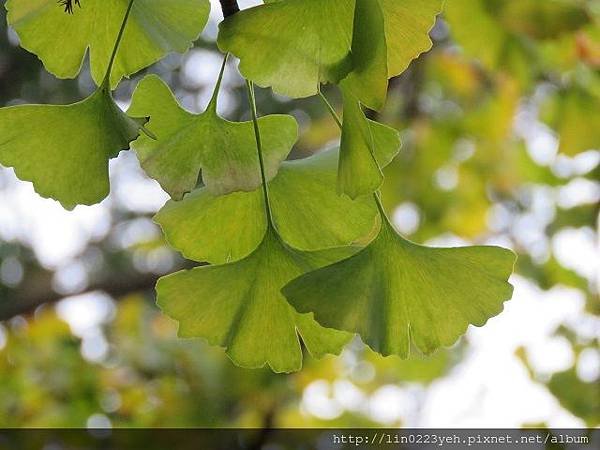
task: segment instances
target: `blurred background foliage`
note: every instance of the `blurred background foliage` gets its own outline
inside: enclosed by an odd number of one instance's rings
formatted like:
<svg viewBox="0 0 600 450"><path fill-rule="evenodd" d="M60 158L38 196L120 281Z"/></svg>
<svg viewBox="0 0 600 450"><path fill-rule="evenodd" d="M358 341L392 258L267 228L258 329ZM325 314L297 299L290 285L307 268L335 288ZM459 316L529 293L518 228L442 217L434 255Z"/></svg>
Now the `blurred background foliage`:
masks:
<svg viewBox="0 0 600 450"><path fill-rule="evenodd" d="M10 170L0 169L0 427L145 426L443 426L600 425L598 267L597 223L600 193L600 4L598 0L449 0L432 33L434 47L391 84L388 104L378 119L401 130L404 148L386 172L383 199L399 230L416 242L440 245L492 243L510 247L519 254L514 296L503 314L482 329L472 330L454 347L426 358L416 354L406 361L376 356L356 340L340 356L308 361L301 373L277 376L266 370L247 371L233 366L221 350L197 341L177 340L175 324L158 312L153 302L153 284L158 276L189 264L167 247L151 218L167 197L141 173L133 155L124 154L111 164L113 191L101 205L64 212L52 201L37 198L28 184L18 182ZM57 80L45 72L36 57L19 48L15 33L6 27L4 10L0 11L0 104L67 102L80 98L94 89L88 71L77 80ZM146 71L161 74L187 108L198 112L207 102L221 61L214 43L220 13L215 2L210 26L187 55L172 55ZM261 113L288 112L298 119L303 134L291 157L304 157L336 142L338 130L317 98L293 101L262 90L258 97ZM250 117L241 81L231 60L221 101L222 112L233 119ZM125 107L141 74L121 84L115 96ZM327 94L339 103L339 93L326 89Z"/></svg>

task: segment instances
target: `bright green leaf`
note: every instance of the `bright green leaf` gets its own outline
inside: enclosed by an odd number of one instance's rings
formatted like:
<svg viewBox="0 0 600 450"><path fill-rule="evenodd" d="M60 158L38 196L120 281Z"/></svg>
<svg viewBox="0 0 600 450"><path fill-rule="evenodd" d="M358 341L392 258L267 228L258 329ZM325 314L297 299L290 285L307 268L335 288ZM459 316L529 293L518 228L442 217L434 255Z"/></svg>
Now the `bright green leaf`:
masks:
<svg viewBox="0 0 600 450"><path fill-rule="evenodd" d="M65 208L72 209L78 204L92 205L99 202L109 194L108 161L128 146L137 136L146 119L133 119L126 116L114 102L106 88L101 88L85 100L71 105L22 105L0 109L0 164L14 168L16 174L20 179L33 182L34 187L40 195L58 200Z"/></svg>
<svg viewBox="0 0 600 450"><path fill-rule="evenodd" d="M269 184L270 198L275 226L282 237L291 247L309 251L353 244L370 235L378 224L376 207L370 198L362 198L355 201L336 194L337 166L338 152L330 150L302 160L284 162L278 174ZM188 195L180 202L171 201L154 217L172 246L183 253L188 259L219 264L240 259L251 253L260 243L267 228L267 223L264 213L264 202L261 188L252 192L240 192L217 197L202 187ZM389 159L389 155L382 155L382 161Z"/></svg>
<svg viewBox="0 0 600 450"><path fill-rule="evenodd" d="M199 337L206 339L210 344L225 347L230 358L238 365L249 368L259 368L268 364L275 372L291 372L299 370L302 364L302 353L299 338L302 338L309 351L316 357L328 352L339 353L351 335L342 332L321 327L309 316L297 314L279 292L286 283L314 267L304 258L302 253L289 249L270 226L262 242L250 256L238 262L217 266L206 266L164 277L157 284L158 304L166 314L179 322L179 335L186 338Z"/></svg>
<svg viewBox="0 0 600 450"><path fill-rule="evenodd" d="M442 10L444 0L378 0L382 6L385 22L385 30L388 53L388 77L394 77L404 72L412 60L431 48L432 44L428 34L435 24L435 18Z"/></svg>
<svg viewBox="0 0 600 450"><path fill-rule="evenodd" d="M379 110L384 106L387 94L388 82L387 51L383 10L382 11L380 0L356 0L352 47L352 54L353 70L344 81L345 88L364 104L372 109Z"/></svg>
<svg viewBox="0 0 600 450"><path fill-rule="evenodd" d="M144 169L151 177L156 179L174 199L180 199L195 188L202 169L202 179L208 190L217 196L237 191L253 191L262 184L252 122L231 123L216 114L216 94L205 113L198 115L191 114L180 107L168 87L159 77L153 75L144 78L136 90L129 114L136 116L151 116L148 128L158 139L141 136L133 145ZM297 139L298 129L295 119L287 115L271 115L258 119L262 139L264 160L267 180L275 176L281 163L287 156Z"/></svg>
<svg viewBox="0 0 600 450"><path fill-rule="evenodd" d="M157 140L142 136L133 145L140 159L142 166L151 177L156 179L173 198L179 199L196 187L202 168L202 179L209 190L217 196L238 191L251 191L262 185L252 122L230 122L216 115L216 95L205 112L199 115L191 114L180 107L168 87L159 77L153 75L143 79L136 91L128 114L150 116L151 120L147 128L157 135ZM281 115L269 115L258 120L263 144L263 152L267 180L276 175L281 163L287 156L298 137L298 126L293 116Z"/></svg>
<svg viewBox="0 0 600 450"><path fill-rule="evenodd" d="M388 84L387 80L404 72L412 60L431 48L432 42L428 33L434 26L436 17L442 10L443 0L356 0L353 29L352 54L352 71L344 81L346 88L366 106L372 109L379 110L384 106Z"/></svg>
<svg viewBox="0 0 600 450"><path fill-rule="evenodd" d="M264 87L271 86L276 92L293 97L304 97L316 94L320 83L338 83L350 73L354 92L368 106L377 109L382 106L388 79L403 72L411 61L432 46L428 34L441 10L442 0L357 0L317 0L284 0L268 3L241 12L225 20L221 25L218 43L223 52L231 52L241 60L240 69L243 75Z"/></svg>
<svg viewBox="0 0 600 450"><path fill-rule="evenodd" d="M317 321L323 326L358 333L371 348L385 355L396 354L404 358L408 357L411 340L423 353L430 353L440 347L452 345L465 331L469 323L480 327L491 317L501 312L504 301L512 296L512 286L506 281L512 272L515 256L508 250L496 247L432 248L416 245L400 237L387 221L382 227L379 236L367 247L350 258L302 276L287 285L283 291L288 300L300 313L313 312Z"/></svg>
<svg viewBox="0 0 600 450"><path fill-rule="evenodd" d="M83 0L72 16L66 13L56 0L7 0L8 23L13 26L20 39L21 46L37 55L42 61L47 70L60 78L74 78L80 71L85 55L89 47L92 76L99 86L107 70L110 57L120 25L128 4L128 0ZM121 79L150 65L170 52L184 52L191 46L206 24L210 9L210 2L206 0L173 0L167 1L135 0L128 25L111 76L111 86L115 87Z"/></svg>
<svg viewBox="0 0 600 450"><path fill-rule="evenodd" d="M302 339L302 341L313 358L320 359L328 355L339 355L341 351L350 340L352 336L351 334L337 330L324 328L315 321L312 314L300 314L296 313L295 317L297 329Z"/></svg>
<svg viewBox="0 0 600 450"><path fill-rule="evenodd" d="M391 163L398 154L402 145L400 134L396 129L372 120L367 119L367 123L370 130L370 134L372 138L373 152L374 155L379 167L383 169L384 168Z"/></svg>
<svg viewBox="0 0 600 450"><path fill-rule="evenodd" d="M360 196L371 194L379 188L383 181L383 175L380 168L388 164L399 151L401 144L399 133L394 129L367 119L357 98L349 92L344 81L342 88L344 100L344 113L341 138L338 183L338 192L343 193L354 199Z"/></svg>
<svg viewBox="0 0 600 450"><path fill-rule="evenodd" d="M330 150L303 160L287 162L279 175L269 185L275 224L283 239L294 248L312 251L320 249L348 245L359 242L372 233L378 221L374 205L370 197L353 200L336 194L336 187L338 151Z"/></svg>
<svg viewBox="0 0 600 450"><path fill-rule="evenodd" d="M264 203L261 190L250 192L238 192L223 196L214 196L206 188L199 188L180 201L169 201L157 214L154 219L160 226L169 244L190 260L220 264L241 259L247 256L259 245L266 231L266 219L264 213Z"/></svg>
<svg viewBox="0 0 600 450"><path fill-rule="evenodd" d="M222 51L231 53L240 58L240 70L245 77L264 87L272 87L276 92L296 98L314 95L318 92L319 84L329 82L336 83L346 76L351 69L350 52L354 11L354 0L286 0L262 5L242 11L226 19L220 26L218 45Z"/></svg>

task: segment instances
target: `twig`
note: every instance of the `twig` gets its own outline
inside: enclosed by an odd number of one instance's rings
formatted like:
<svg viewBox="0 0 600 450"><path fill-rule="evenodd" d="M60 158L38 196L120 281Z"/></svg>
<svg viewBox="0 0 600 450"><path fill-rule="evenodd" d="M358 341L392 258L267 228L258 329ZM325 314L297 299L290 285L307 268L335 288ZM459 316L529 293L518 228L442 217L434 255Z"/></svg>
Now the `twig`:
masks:
<svg viewBox="0 0 600 450"><path fill-rule="evenodd" d="M220 0L221 7L223 14L224 18L227 18L240 11L239 4L238 6L237 0Z"/></svg>

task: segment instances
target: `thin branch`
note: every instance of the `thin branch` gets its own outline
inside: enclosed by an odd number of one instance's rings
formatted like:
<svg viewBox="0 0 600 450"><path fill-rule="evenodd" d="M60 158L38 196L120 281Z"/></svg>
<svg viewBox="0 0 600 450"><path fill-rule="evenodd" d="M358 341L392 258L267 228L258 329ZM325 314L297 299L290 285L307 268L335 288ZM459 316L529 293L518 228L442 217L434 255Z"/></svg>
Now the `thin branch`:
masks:
<svg viewBox="0 0 600 450"><path fill-rule="evenodd" d="M46 273L36 279L31 279L20 288L9 293L8 298L2 298L0 302L0 321L8 320L19 315L28 315L32 313L39 307L46 304L53 304L69 296L55 292L52 286L52 277L50 273ZM90 284L84 291L71 295L80 295L95 292L102 292L117 300L130 294L144 292L153 290L157 281L164 274L144 273L134 273L126 271L119 274L111 273L98 282ZM173 269L173 271L192 268L198 264L187 261Z"/></svg>
<svg viewBox="0 0 600 450"><path fill-rule="evenodd" d="M133 6L134 0L130 0L128 5L116 39L111 55L105 76L103 84L105 87L110 85L110 79L116 56L118 52L131 11Z"/></svg>
<svg viewBox="0 0 600 450"><path fill-rule="evenodd" d="M0 306L0 321L8 320L19 315L28 315L34 312L36 308L46 304L53 304L67 297L52 290L51 285L45 283L35 288L35 292L29 292L25 293L18 291L7 300L3 300ZM90 286L83 292L77 295L94 292L103 292L116 299L120 298L132 293L147 291L153 288L159 276L154 274L141 274L137 276L131 276L107 279L107 280Z"/></svg>
<svg viewBox="0 0 600 450"><path fill-rule="evenodd" d="M221 7L223 14L224 18L227 18L240 11L239 4L238 6L237 0L220 0Z"/></svg>

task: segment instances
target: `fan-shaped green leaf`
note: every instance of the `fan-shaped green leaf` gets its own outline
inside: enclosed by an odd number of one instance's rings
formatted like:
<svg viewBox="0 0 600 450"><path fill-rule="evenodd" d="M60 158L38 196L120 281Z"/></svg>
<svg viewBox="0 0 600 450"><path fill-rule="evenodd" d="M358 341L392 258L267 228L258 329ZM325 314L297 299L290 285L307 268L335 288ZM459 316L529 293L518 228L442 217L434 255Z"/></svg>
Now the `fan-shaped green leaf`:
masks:
<svg viewBox="0 0 600 450"><path fill-rule="evenodd" d="M245 77L264 87L272 86L276 92L293 97L306 97L316 94L320 83L332 82L337 84L351 69L349 53L352 37L352 28L354 12L354 0L284 0L254 7L240 12L222 22L218 40L219 47L225 52L230 52L240 58L240 70Z"/></svg>
<svg viewBox="0 0 600 450"><path fill-rule="evenodd" d="M300 370L302 363L302 353L299 340L300 335L310 352L316 356L329 352L338 353L351 336L346 333L321 327L308 315L299 315L285 300L279 291L286 283L314 267L301 253L290 249L282 243L274 230L270 226L260 245L250 256L237 262L218 266L206 266L164 277L157 283L158 303L165 313L179 322L179 336L184 337L202 337L212 344L225 347L230 358L238 365L249 368L258 368L268 364L275 372L290 372Z"/></svg>
<svg viewBox="0 0 600 450"><path fill-rule="evenodd" d="M81 9L76 9L75 14L67 14L56 0L7 0L8 23L13 26L24 48L38 55L48 71L60 78L74 78L79 72L86 53L89 47L92 76L99 86L106 72L119 27L128 5L128 0L81 0ZM129 25L126 30L111 76L111 86L115 87L121 79L150 65L172 51L185 52L198 36L207 22L210 6L209 0L172 0L168 1L136 0L133 6Z"/></svg>
<svg viewBox="0 0 600 450"><path fill-rule="evenodd" d="M126 116L114 102L106 88L100 88L92 95L81 102L69 105L22 105L0 109L0 164L14 168L18 178L33 182L34 187L40 195L58 200L65 208L72 209L78 204L90 205L101 201L109 193L108 160L118 155L119 151L128 148L130 142L136 139L142 126L146 119L133 119Z"/></svg>
<svg viewBox="0 0 600 450"><path fill-rule="evenodd" d="M340 353L353 336L351 334L337 330L324 328L315 321L312 314L300 314L296 313L295 317L297 330L307 350L313 358L320 359L328 355L339 355Z"/></svg>
<svg viewBox="0 0 600 450"><path fill-rule="evenodd" d="M241 60L240 69L243 75L264 87L271 86L276 92L293 97L304 97L316 94L320 83L338 83L352 72L351 78L354 94L370 107L377 109L382 106L388 78L400 74L414 58L432 46L428 33L441 9L442 0L282 0L251 8L226 19L221 25L218 42L221 50L235 54Z"/></svg>
<svg viewBox="0 0 600 450"><path fill-rule="evenodd" d="M378 0L383 10L388 58L388 77L392 78L404 72L412 60L431 48L432 44L429 34L435 23L436 17L442 11L444 0Z"/></svg>
<svg viewBox="0 0 600 450"><path fill-rule="evenodd" d="M352 56L352 70L344 81L346 88L367 107L378 110L384 106L387 92L388 79L398 75L406 69L412 60L432 47L432 43L428 33L434 25L436 16L441 12L443 0L356 0L351 52Z"/></svg>
<svg viewBox="0 0 600 450"><path fill-rule="evenodd" d="M352 244L370 235L378 224L375 203L369 198L362 198L355 201L336 194L337 163L338 151L329 150L302 160L284 162L278 174L269 184L270 198L274 222L283 240L293 247L309 251ZM190 259L218 264L241 259L253 251L260 243L268 226L264 213L264 202L261 189L251 192L240 192L218 197L201 188L188 195L180 202L171 201L156 215L155 220L162 228L170 244ZM384 162L389 155L381 157Z"/></svg>
<svg viewBox="0 0 600 450"><path fill-rule="evenodd" d="M508 250L496 247L432 248L414 244L397 235L389 223L385 222L377 238L362 251L345 260L304 275L287 285L283 291L289 302L301 313L314 312L316 320L323 326L358 333L371 348L385 355L396 354L404 358L408 356L411 339L423 353L429 353L440 347L452 345L470 324L481 326L490 318L502 310L504 301L512 296L512 286L506 281L512 272L515 256Z"/></svg>
<svg viewBox="0 0 600 450"><path fill-rule="evenodd" d="M340 150L338 181L338 192L343 193L354 199L360 196L371 194L379 189L383 181L383 176L380 168L388 164L399 151L401 144L399 133L394 129L367 119L358 100L346 87L346 83L344 80L342 87L344 102L344 112Z"/></svg>
<svg viewBox="0 0 600 450"><path fill-rule="evenodd" d="M191 114L180 107L168 87L159 77L154 75L144 78L136 90L129 113L135 116L151 116L148 128L157 136L156 140L141 136L133 145L146 172L158 181L174 199L179 199L196 187L201 169L203 181L211 193L219 195L237 191L253 191L261 185L261 177L252 122L233 123L221 118L216 113L218 87L205 113L198 115ZM297 123L293 117L286 115L271 115L258 119L263 145L263 151L267 180L275 176L281 163L287 156L297 139L298 133Z"/></svg>
<svg viewBox="0 0 600 450"><path fill-rule="evenodd" d="M388 87L387 46L386 40L384 16L380 0L356 0L352 46L351 50L353 68L344 81L347 90L364 104L372 109L379 110L384 106Z"/></svg>
<svg viewBox="0 0 600 450"><path fill-rule="evenodd" d="M266 231L266 219L264 213L264 202L261 190L250 192L238 192L222 196L214 196L206 188L199 188L180 201L170 201L154 216L154 221L159 224L169 244L190 260L220 264L239 260L247 256L259 245Z"/></svg>

